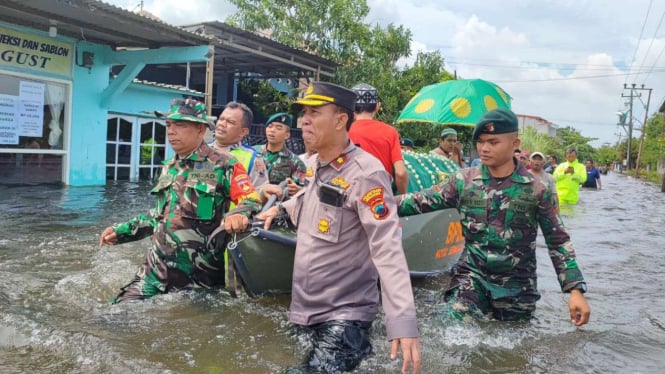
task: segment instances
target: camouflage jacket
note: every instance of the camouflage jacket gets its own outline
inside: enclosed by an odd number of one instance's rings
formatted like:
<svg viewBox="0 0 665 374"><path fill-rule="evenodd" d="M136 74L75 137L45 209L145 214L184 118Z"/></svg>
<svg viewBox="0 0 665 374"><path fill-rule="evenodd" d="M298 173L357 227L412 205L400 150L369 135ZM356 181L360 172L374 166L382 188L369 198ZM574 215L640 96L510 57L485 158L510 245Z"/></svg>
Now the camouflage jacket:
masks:
<svg viewBox="0 0 665 374"><path fill-rule="evenodd" d="M486 166L464 169L448 177L441 184L417 193L398 196L399 215L406 216L447 208L457 208L461 212L465 247L457 267L487 285L492 291L516 293L525 285L535 291L536 285L536 258L535 253L538 224L541 228L562 290L567 293L577 284L585 281L578 267L570 239L559 216L555 213L558 207L553 192L543 183L537 180L518 162L516 169L511 176L502 180L491 178Z"/></svg>
<svg viewBox="0 0 665 374"><path fill-rule="evenodd" d="M284 145L280 151L276 152L272 152L267 149L267 145L261 145L256 147L257 151L261 153L265 161L268 172L269 183L274 184L278 184L287 178L291 178L298 185L303 186L306 172L306 166L302 160L297 155L292 152Z"/></svg>
<svg viewBox="0 0 665 374"><path fill-rule="evenodd" d="M249 216L261 209L260 199L243 166L227 153L216 152L204 143L196 151L184 158L176 156L165 162L157 185L150 191L156 198L155 208L150 211L149 215L140 215L124 223L113 225L114 230L118 237L118 243L134 241L153 235L153 242L158 251L166 255L171 255L178 249L185 249L189 251L204 251L208 246L209 236L220 224L223 217L227 212L232 201L238 206L227 214L238 213Z"/></svg>

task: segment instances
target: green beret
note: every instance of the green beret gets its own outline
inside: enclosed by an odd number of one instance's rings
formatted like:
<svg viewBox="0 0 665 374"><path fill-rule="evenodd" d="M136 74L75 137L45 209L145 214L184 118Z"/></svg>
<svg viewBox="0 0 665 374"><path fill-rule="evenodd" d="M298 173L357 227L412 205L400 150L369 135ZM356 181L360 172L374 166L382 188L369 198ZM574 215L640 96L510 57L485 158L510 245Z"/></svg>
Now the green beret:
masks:
<svg viewBox="0 0 665 374"><path fill-rule="evenodd" d="M271 123L276 122L284 124L288 126L288 127L292 127L292 116L286 113L281 112L283 113L277 113L269 117L265 124L266 127L270 125Z"/></svg>
<svg viewBox="0 0 665 374"><path fill-rule="evenodd" d="M486 113L476 125L472 137L473 141L477 141L481 134L504 134L518 131L518 120L515 114L511 110L500 108Z"/></svg>
<svg viewBox="0 0 665 374"><path fill-rule="evenodd" d="M454 135L456 136L458 135L456 131L452 128L446 128L442 130L440 137L442 139L450 135Z"/></svg>

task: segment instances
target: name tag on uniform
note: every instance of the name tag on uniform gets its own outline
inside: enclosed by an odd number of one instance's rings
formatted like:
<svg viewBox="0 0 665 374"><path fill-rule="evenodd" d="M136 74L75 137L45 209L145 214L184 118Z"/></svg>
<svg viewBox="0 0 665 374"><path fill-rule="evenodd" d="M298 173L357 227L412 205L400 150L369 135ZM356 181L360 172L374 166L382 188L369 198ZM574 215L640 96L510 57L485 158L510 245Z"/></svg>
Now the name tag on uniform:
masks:
<svg viewBox="0 0 665 374"><path fill-rule="evenodd" d="M193 171L189 173L189 177L193 179L204 180L213 180L213 181L217 179L217 174L211 171Z"/></svg>

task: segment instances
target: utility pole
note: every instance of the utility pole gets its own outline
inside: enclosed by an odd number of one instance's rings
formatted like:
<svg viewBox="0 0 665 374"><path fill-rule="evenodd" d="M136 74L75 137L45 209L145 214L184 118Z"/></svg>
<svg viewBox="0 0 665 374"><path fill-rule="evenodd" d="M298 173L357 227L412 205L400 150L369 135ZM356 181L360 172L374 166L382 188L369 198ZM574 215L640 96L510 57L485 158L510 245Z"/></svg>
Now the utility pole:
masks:
<svg viewBox="0 0 665 374"><path fill-rule="evenodd" d="M628 116L629 124L628 122L627 141L627 151L626 160L627 158L626 170L629 171L631 167L631 153L633 121L633 97L638 97L641 95L635 93L635 88L636 84L634 82L630 88L630 94L626 95L622 93L621 98L629 98L629 112ZM624 90L629 89L624 82Z"/></svg>
<svg viewBox="0 0 665 374"><path fill-rule="evenodd" d="M641 90L648 90L648 97L645 111L645 115L644 120L641 131L639 146L637 159L635 168L639 170L642 153L643 145L645 137L646 129L649 114L650 96L651 98L652 88L644 88L643 84Z"/></svg>

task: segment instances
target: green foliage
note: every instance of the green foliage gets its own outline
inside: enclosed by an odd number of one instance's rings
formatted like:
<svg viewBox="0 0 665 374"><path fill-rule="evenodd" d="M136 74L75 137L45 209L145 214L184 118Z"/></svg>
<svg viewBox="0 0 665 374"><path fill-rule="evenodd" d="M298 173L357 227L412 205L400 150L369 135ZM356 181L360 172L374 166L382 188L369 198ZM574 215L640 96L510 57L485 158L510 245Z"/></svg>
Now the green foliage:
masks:
<svg viewBox="0 0 665 374"><path fill-rule="evenodd" d="M535 128L531 127L526 127L524 131L519 136L521 141L520 150L532 153L537 151L547 155L553 154L558 155L561 148L556 138L553 138L545 134L537 132Z"/></svg>
<svg viewBox="0 0 665 374"><path fill-rule="evenodd" d="M611 146L607 145L604 145L599 148L595 150L595 155L592 157L597 165L603 165L605 166L610 165L616 161L620 161L621 159L618 152L616 147Z"/></svg>
<svg viewBox="0 0 665 374"><path fill-rule="evenodd" d="M373 27L370 34L365 37L367 44L358 56L356 61L352 64L341 66L337 69L335 82L343 86L351 87L358 83L365 83L376 87L380 95L382 106L379 116L382 120L389 120L393 118L384 118L401 109L399 100L395 94L399 87L394 78L398 71L396 63L401 57L407 57L410 53L410 44L411 32L402 26L395 26L391 24L384 29L377 26Z"/></svg>
<svg viewBox="0 0 665 374"><path fill-rule="evenodd" d="M659 161L665 157L665 121L662 115L655 115L647 121L645 136L640 161L640 167L643 168L649 167L652 171L656 169Z"/></svg>
<svg viewBox="0 0 665 374"><path fill-rule="evenodd" d="M638 156L638 149L639 139L633 137L631 147L631 168L634 167ZM627 157L628 142L627 139L617 145L617 150L620 160L624 161Z"/></svg>
<svg viewBox="0 0 665 374"><path fill-rule="evenodd" d="M238 89L238 101L245 103L250 106L254 114L255 122L260 122L275 113L282 112L289 112L290 99L288 94L277 91L273 87L268 81L257 79L246 79L240 81Z"/></svg>
<svg viewBox="0 0 665 374"><path fill-rule="evenodd" d="M444 60L438 51L419 53L413 66L398 67L399 60L410 56L411 31L403 26L391 24L383 27L366 23L365 19L369 11L366 0L231 0L238 10L227 22L238 27L265 35L277 41L331 60L340 64L333 82L349 87L361 82L369 84L378 89L382 105L378 118L389 123L421 87L453 78L445 69Z"/></svg>
<svg viewBox="0 0 665 374"><path fill-rule="evenodd" d="M229 0L239 11L231 16L228 22L248 31L261 32L278 41L295 48L301 49L344 65L355 61L366 40L362 37L369 33L367 24L363 22L369 11L366 1L331 0Z"/></svg>
<svg viewBox="0 0 665 374"><path fill-rule="evenodd" d="M558 160L562 160L565 155L566 149L573 147L577 150L578 160L584 160L588 158L593 158L594 154L594 148L588 143L598 138L586 137L581 135L580 131L570 126L563 128L559 128L557 131L556 140L555 140L560 147L557 155L561 156Z"/></svg>
<svg viewBox="0 0 665 374"><path fill-rule="evenodd" d="M417 122L412 123L402 123L396 126L401 136L410 138L414 141L415 149L419 151L428 151L439 146L439 142L441 131L446 127L452 127L458 132L458 139L463 145L463 151L465 155L468 155L474 145L471 141L473 131L473 127L455 126L437 125L429 123Z"/></svg>

